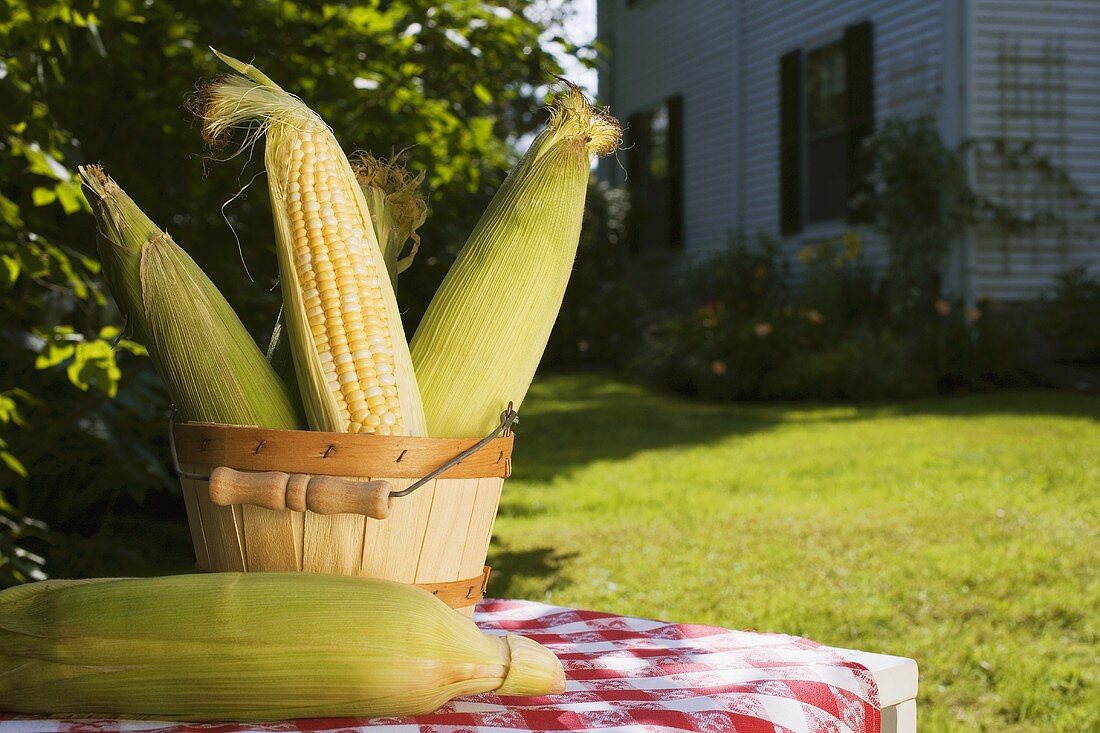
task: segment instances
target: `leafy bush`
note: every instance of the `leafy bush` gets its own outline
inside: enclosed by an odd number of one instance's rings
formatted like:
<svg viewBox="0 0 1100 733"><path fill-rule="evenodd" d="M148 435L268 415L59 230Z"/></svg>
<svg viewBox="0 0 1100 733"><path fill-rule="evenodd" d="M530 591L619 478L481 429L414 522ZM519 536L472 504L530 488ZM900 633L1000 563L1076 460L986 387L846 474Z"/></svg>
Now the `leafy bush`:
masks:
<svg viewBox="0 0 1100 733"><path fill-rule="evenodd" d="M100 160L153 219L171 232L217 283L257 339L265 343L278 309L269 204L255 189L233 196L262 166L262 156L240 156L227 165L209 165L209 151L181 104L199 81L225 72L206 44L258 61L272 77L305 94L350 150L361 147L384 157L405 148L412 169L425 170L435 213L422 232L426 248L400 291L411 333L415 320L513 157L512 141L540 125L542 91L549 76L561 70L551 51L558 41L543 41L558 15L533 18L527 0L430 2L418 0L357 4L221 2L217 3L101 3L94 0L10 0L0 11L0 386L0 587L49 573L61 575L149 572L113 535L133 511L148 517L159 503L178 524L183 514L177 482L166 473L164 431L168 400L139 349L120 337L121 319L104 292L95 255L95 227L73 173L77 165ZM252 274L243 273L229 220ZM495 69L494 84L485 84L484 68Z"/></svg>
<svg viewBox="0 0 1100 733"><path fill-rule="evenodd" d="M759 382L768 371L775 368L800 338L799 325L793 309L783 307L788 298L789 268L780 256L777 242L764 238L754 246L741 237L724 250L718 251L689 267L681 278L674 305L675 311L647 328L631 367L646 378L686 394L712 399L728 399L757 396Z"/></svg>
<svg viewBox="0 0 1100 733"><path fill-rule="evenodd" d="M944 144L934 118L919 117L912 119L893 118L885 120L867 143L864 152L871 160L870 173L863 189L865 195L854 202L860 211L871 218L887 245L891 257L885 279L926 303L938 296L942 266L948 251L975 219L980 204L977 195L970 187L965 163L961 155Z"/></svg>
<svg viewBox="0 0 1100 733"><path fill-rule="evenodd" d="M1019 328L990 303L968 309L940 299L925 307L897 290L890 280L878 280L863 260L859 238L851 232L837 241L822 242L797 253L802 267L795 273L774 242L764 239L752 246L742 239L691 267L680 291L681 306L647 330L632 366L642 377L685 394L713 400L770 398L875 399L908 397L962 389L982 389L1012 381Z"/></svg>
<svg viewBox="0 0 1100 733"><path fill-rule="evenodd" d="M1092 278L1087 269L1080 266L1061 275L1052 297L1046 299L1039 305L1038 326L1045 336L1053 340L1056 353L1060 358L1070 361L1100 361L1100 279Z"/></svg>
<svg viewBox="0 0 1100 733"><path fill-rule="evenodd" d="M1016 365L1025 322L993 301L983 300L971 308L955 307L940 299L935 306L939 311L938 317L927 320L918 332L920 351L917 355L936 370L939 392L979 390L1018 383L1020 378Z"/></svg>
<svg viewBox="0 0 1100 733"><path fill-rule="evenodd" d="M864 326L842 335L840 339L819 350L793 354L776 370L763 376L760 387L760 395L769 398L794 399L810 397L828 399L839 398L859 400L910 397L934 393L936 389L936 375L933 369L915 362L912 357L913 345L909 339L899 339L890 330L876 331Z"/></svg>
<svg viewBox="0 0 1100 733"><path fill-rule="evenodd" d="M649 379L688 395L721 400L759 396L759 384L764 376L779 365L792 350L791 341L798 338L796 322L782 311L774 311L757 319L746 318L725 306L721 301L700 305L691 315L670 317L656 324L648 330L639 354L633 362L634 368Z"/></svg>

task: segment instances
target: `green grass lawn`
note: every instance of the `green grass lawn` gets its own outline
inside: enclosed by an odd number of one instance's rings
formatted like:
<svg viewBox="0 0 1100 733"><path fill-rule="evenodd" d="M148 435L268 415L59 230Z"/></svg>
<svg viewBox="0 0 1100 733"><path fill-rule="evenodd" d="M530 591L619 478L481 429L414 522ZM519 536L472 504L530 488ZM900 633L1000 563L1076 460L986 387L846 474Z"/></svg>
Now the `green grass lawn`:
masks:
<svg viewBox="0 0 1100 733"><path fill-rule="evenodd" d="M1098 731L1100 723L1100 399L1055 392L1006 393L865 406L748 405L716 406L688 402L596 376L547 378L537 383L522 410L514 475L506 484L490 560L496 573L491 594L672 620L800 634L828 644L914 657L921 667L921 731Z"/></svg>

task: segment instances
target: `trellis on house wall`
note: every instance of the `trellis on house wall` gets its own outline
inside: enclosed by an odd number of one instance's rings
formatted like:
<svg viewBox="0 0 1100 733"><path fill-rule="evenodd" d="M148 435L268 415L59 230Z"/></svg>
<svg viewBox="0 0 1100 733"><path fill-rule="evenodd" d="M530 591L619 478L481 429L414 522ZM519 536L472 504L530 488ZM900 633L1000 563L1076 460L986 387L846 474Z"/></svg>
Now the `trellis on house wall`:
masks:
<svg viewBox="0 0 1100 733"><path fill-rule="evenodd" d="M1029 253L1030 266L1035 267L1056 258L1061 269L1069 266L1071 242L1070 222L1073 206L1070 185L1062 177L1067 168L1068 153L1067 56L1064 36L1020 36L1001 34L998 40L996 91L996 139L984 141L978 147L976 182L984 193L1017 217L1033 224L1022 230L1002 226L995 235L999 240L1001 273L1012 274L1015 255L1022 249Z"/></svg>

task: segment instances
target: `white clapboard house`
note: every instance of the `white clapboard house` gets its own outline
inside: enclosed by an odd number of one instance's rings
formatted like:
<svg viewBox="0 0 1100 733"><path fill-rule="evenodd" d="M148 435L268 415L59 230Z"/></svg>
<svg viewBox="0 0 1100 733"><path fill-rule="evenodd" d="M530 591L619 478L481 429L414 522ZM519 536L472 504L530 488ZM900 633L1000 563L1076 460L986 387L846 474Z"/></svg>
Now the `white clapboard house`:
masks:
<svg viewBox="0 0 1100 733"><path fill-rule="evenodd" d="M1100 0L598 0L599 38L609 52L599 79L599 98L628 124L628 148L600 167L603 178L628 187L636 204L631 248L643 259L677 251L693 256L724 245L736 233L779 236L790 251L849 230L848 209L850 154L878 122L891 117L933 115L947 144L976 139L1031 140L1046 157L1070 174L1094 205L1100 198ZM1045 291L1060 272L1084 265L1100 276L1100 240L1092 214L1059 199L1063 191L1003 164L970 160L972 183L1005 205L1065 211L1063 222L1011 236L999 230L973 231L954 251L945 276L949 294L971 300L985 296L1004 301L1025 300ZM870 231L865 233L869 256L881 264L886 255Z"/></svg>

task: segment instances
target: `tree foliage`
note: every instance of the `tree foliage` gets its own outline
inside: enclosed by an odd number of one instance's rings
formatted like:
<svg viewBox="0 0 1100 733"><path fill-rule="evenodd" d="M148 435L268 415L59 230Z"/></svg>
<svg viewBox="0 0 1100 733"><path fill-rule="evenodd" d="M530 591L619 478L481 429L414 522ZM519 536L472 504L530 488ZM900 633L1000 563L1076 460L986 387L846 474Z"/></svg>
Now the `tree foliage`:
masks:
<svg viewBox="0 0 1100 733"><path fill-rule="evenodd" d="M94 224L72 172L78 164L100 161L142 207L194 256L223 291L262 344L274 322L278 306L272 227L262 184L260 155L211 155L185 102L199 94L198 83L224 72L206 46L254 61L287 88L298 92L328 121L348 150L365 149L383 157L403 151L410 167L426 171L434 215L424 229L425 251L402 296L414 315L471 227L483 201L511 161L512 141L537 125L541 91L559 67L543 42L552 19L531 20L532 0L364 0L354 3L247 0L134 1L118 0L11 0L0 7L0 390L0 586L39 576L46 559L58 571L118 569L117 557L89 563L84 546L48 532L37 516L56 529L90 536L110 533L113 513L173 486L164 466L163 427L166 399L105 293L94 254Z"/></svg>

